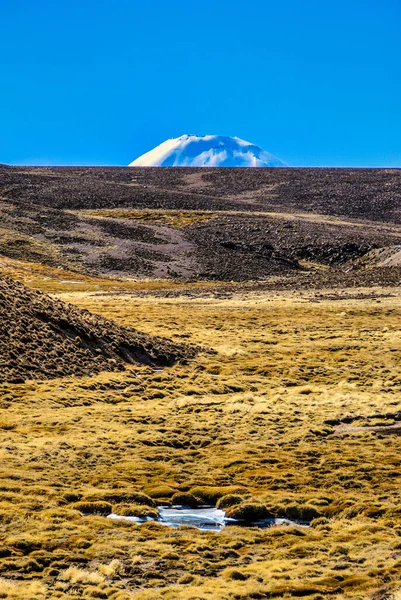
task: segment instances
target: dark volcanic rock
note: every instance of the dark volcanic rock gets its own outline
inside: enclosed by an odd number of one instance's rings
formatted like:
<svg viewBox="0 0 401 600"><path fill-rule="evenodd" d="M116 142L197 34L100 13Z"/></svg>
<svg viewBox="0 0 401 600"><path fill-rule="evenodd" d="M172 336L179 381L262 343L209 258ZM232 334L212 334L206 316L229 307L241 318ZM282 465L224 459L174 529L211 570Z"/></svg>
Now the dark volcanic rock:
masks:
<svg viewBox="0 0 401 600"><path fill-rule="evenodd" d="M70 209L110 208L117 207L223 210L276 210L284 212L298 211L390 222L401 223L401 169L393 169L269 168L244 169L240 168L102 168L66 167L62 168L0 167L0 189L5 197L51 207Z"/></svg>
<svg viewBox="0 0 401 600"><path fill-rule="evenodd" d="M261 280L271 277L285 279L291 288L293 276L302 285L306 284L303 272L310 271L317 286L323 280L341 285L390 284L399 281L397 271L401 258L382 265L379 252L393 252L401 243L401 169L352 169L130 168L42 168L0 167L0 222L5 235L0 235L0 256L39 262L96 276L173 278L177 280L199 280L234 281ZM135 213L135 221L120 209L145 210L157 218L148 220ZM171 218L171 210L187 216L187 222L178 226ZM118 213L88 214L85 210L112 209L119 208ZM193 211L203 211L200 220ZM157 215L168 217L158 221Z"/></svg>

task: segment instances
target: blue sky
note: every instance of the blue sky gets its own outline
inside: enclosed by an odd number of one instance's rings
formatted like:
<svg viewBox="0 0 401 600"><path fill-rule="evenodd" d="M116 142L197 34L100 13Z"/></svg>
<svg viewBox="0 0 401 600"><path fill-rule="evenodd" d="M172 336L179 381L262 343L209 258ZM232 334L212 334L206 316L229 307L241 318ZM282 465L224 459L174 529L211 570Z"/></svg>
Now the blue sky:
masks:
<svg viewBox="0 0 401 600"><path fill-rule="evenodd" d="M1 3L0 70L0 162L15 164L91 164L124 165L166 139L188 133L234 135L255 143L294 166L401 166L401 46L400 39L401 5L399 0L314 0L277 2L228 0L183 1L71 0L67 1L22 0Z"/></svg>

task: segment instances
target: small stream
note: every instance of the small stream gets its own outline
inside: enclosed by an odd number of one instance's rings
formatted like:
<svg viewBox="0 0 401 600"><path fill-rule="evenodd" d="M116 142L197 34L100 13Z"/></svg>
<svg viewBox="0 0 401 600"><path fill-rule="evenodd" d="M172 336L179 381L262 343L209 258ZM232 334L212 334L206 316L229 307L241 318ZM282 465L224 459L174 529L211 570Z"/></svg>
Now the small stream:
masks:
<svg viewBox="0 0 401 600"><path fill-rule="evenodd" d="M158 522L167 526L174 527L178 527L182 525L192 526L204 531L213 531L218 532L228 525L255 526L262 528L266 528L275 525L286 525L309 526L308 522L297 522L282 518L273 518L251 523L246 523L233 519L227 518L223 510L212 507L206 507L193 509L179 506L172 507L158 506L159 514L159 518L155 519L148 517L123 516L112 513L107 517L113 519L121 519L130 521L138 524L156 520Z"/></svg>

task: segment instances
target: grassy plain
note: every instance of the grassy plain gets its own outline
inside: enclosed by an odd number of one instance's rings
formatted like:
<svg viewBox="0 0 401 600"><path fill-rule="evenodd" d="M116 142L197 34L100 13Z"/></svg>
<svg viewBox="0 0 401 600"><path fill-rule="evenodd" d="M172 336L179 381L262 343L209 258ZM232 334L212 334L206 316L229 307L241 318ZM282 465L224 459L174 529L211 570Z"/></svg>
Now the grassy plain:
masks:
<svg viewBox="0 0 401 600"><path fill-rule="evenodd" d="M401 292L398 288L336 292L240 292L222 296L169 298L152 295L156 283L109 283L79 276L82 286L60 282L51 270L36 271L34 281L22 264L8 262L9 274L77 305L149 333L212 347L217 354L200 354L190 363L155 372L145 367L131 367L122 373L105 373L89 378L68 378L0 387L0 473L0 599L105 598L116 600L188 600L307 597L316 600L329 597L361 599L399 598L401 571L401 442L396 426L401 408ZM75 505L77 501L110 503L114 508L133 504L139 491L159 502L168 501L179 491L215 500L232 492L249 502L263 503L273 514L312 519L311 528L294 527L250 528L230 526L220 533L202 532L188 526L173 530L155 522L142 525L110 520L100 515L82 516ZM134 295L140 288L150 294Z"/></svg>

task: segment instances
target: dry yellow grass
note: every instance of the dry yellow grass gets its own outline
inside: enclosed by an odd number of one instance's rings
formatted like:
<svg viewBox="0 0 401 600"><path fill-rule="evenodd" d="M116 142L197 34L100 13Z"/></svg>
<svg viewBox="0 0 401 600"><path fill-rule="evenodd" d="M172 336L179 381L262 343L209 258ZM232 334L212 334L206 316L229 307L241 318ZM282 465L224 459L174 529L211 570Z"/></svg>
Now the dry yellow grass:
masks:
<svg viewBox="0 0 401 600"><path fill-rule="evenodd" d="M177 228L182 228L197 223L205 222L211 219L216 218L217 214L210 211L158 209L149 210L135 209L137 210L127 209L101 209L97 210L84 210L78 212L81 214L105 218L124 219L151 223L156 224L165 224Z"/></svg>
<svg viewBox="0 0 401 600"><path fill-rule="evenodd" d="M28 257L32 260L39 261L50 258L55 261L60 260L60 251L51 244L39 240L32 236L10 229L5 228L0 226L0 260L3 261L3 253L11 257L15 256L18 257L21 252L25 252Z"/></svg>
<svg viewBox="0 0 401 600"><path fill-rule="evenodd" d="M135 297L131 294L105 294L86 277L83 292L69 285L61 298L150 333L213 347L219 354L198 356L191 364L155 372L136 366L123 373L104 373L94 377L0 386L0 468L1 474L0 503L0 598L109 598L114 600L287 598L303 596L316 600L328 597L361 599L397 597L401 575L400 435L371 432L370 425L397 423L401 388L401 290L380 290L381 297L338 300L301 293L238 294L229 299ZM297 527L250 528L228 527L218 534L185 527L175 530L156 523L137 525L96 515L83 517L74 507L75 502L109 502L114 506L132 504L137 492L168 500L177 492L207 493L213 499L230 492L262 504L278 515L317 517L309 529ZM365 430L354 433L342 420L348 417Z"/></svg>
<svg viewBox="0 0 401 600"><path fill-rule="evenodd" d="M215 286L215 282L207 281L192 282L190 286L173 280L153 279L121 279L91 276L65 269L53 267L40 263L0 256L0 275L11 277L33 288L49 293L62 294L67 291L94 293L100 291L123 292L142 290L150 291L167 290L186 290L190 287L195 290L202 289L211 289Z"/></svg>

